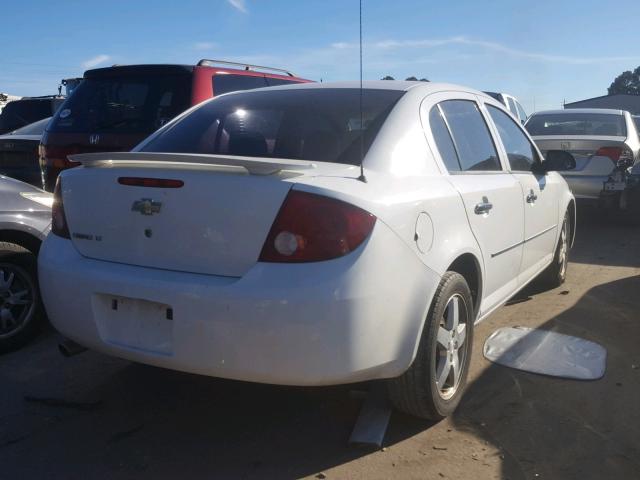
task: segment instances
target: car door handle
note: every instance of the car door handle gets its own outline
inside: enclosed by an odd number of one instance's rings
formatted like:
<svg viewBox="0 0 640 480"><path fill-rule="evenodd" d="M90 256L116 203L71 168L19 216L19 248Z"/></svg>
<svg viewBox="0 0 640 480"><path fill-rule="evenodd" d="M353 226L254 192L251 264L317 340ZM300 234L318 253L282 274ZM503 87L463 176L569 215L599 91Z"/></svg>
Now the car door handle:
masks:
<svg viewBox="0 0 640 480"><path fill-rule="evenodd" d="M487 197L483 197L481 203L476 204L474 210L475 214L481 215L489 212L493 207L492 203L490 203Z"/></svg>
<svg viewBox="0 0 640 480"><path fill-rule="evenodd" d="M527 196L526 199L527 203L531 203L529 204L535 203L538 198L538 197L534 192L533 190L530 190L530 192Z"/></svg>

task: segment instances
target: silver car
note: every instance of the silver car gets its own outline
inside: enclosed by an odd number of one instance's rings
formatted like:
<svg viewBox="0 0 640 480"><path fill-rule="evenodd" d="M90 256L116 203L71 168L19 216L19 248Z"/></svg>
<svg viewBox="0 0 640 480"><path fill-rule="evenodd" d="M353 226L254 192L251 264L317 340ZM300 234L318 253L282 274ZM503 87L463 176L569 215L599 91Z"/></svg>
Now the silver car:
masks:
<svg viewBox="0 0 640 480"><path fill-rule="evenodd" d="M524 109L518 100L513 96L506 93L501 93L486 91L483 93L485 93L504 104L512 115L523 124L525 123L528 117Z"/></svg>
<svg viewBox="0 0 640 480"><path fill-rule="evenodd" d="M564 110L543 111L532 114L526 122L525 127L543 154L550 150L564 150L572 153L576 161L576 168L570 171L561 172L578 200L600 200L603 194L610 192L623 191L626 187L627 170L640 160L640 140L635 122L628 111L605 109L566 109Z"/></svg>
<svg viewBox="0 0 640 480"><path fill-rule="evenodd" d="M52 195L25 183L0 175L0 353L17 349L30 340L37 332L45 317L44 311L40 298L37 276L36 259L41 243L50 231Z"/></svg>

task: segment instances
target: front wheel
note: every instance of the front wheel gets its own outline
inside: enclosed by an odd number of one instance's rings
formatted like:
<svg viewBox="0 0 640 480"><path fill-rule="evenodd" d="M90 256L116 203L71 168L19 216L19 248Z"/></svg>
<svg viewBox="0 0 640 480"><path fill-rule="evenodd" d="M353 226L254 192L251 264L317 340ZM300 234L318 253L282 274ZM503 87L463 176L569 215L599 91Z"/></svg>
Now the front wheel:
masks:
<svg viewBox="0 0 640 480"><path fill-rule="evenodd" d="M396 408L408 414L427 419L440 420L451 414L460 402L466 383L473 339L474 310L470 290L463 276L455 272L446 272L437 289L427 317L416 356L412 365L403 375L388 381L389 397Z"/></svg>
<svg viewBox="0 0 640 480"><path fill-rule="evenodd" d="M37 280L37 268L35 255L29 251L15 244L0 242L0 354L19 348L28 342L37 332L44 318L44 311L40 298Z"/></svg>
<svg viewBox="0 0 640 480"><path fill-rule="evenodd" d="M565 214L560 234L552 263L547 268L541 275L541 279L545 287L550 289L555 288L561 285L565 282L567 273L569 251L570 233L569 212Z"/></svg>

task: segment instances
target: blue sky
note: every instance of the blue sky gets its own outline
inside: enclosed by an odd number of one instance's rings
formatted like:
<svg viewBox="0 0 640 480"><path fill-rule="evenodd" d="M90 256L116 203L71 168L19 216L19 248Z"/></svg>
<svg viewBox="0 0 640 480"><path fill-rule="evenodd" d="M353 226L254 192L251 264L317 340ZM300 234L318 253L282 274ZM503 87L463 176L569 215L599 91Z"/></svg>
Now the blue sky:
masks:
<svg viewBox="0 0 640 480"><path fill-rule="evenodd" d="M54 93L61 77L80 76L86 68L120 63L194 63L201 58L229 59L287 68L306 78L328 81L358 78L358 0L240 0L176 1L156 0L152 2L73 0L44 1L26 0L19 2L8 0L3 3L0 25L0 91L12 94L33 95ZM388 74L400 79L411 75L515 94L528 111L559 107L561 103L606 94L606 89L617 74L640 65L640 1L618 0L613 8L597 1L475 1L363 0L364 79L377 79Z"/></svg>

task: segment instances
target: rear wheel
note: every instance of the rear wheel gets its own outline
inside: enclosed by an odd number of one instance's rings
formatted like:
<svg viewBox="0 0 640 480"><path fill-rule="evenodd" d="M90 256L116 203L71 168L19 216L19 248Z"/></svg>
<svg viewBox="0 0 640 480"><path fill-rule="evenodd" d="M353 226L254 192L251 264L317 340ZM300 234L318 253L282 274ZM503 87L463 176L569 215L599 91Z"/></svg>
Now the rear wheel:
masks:
<svg viewBox="0 0 640 480"><path fill-rule="evenodd" d="M439 420L451 414L460 402L466 383L473 339L474 310L470 290L463 276L455 272L446 272L438 287L428 314L415 360L409 369L401 376L388 381L389 398L398 410L419 417L434 420Z"/></svg>
<svg viewBox="0 0 640 480"><path fill-rule="evenodd" d="M546 288L555 288L563 284L566 279L568 265L570 230L569 215L567 211L565 214L556 249L552 263L547 268L541 275L541 280Z"/></svg>
<svg viewBox="0 0 640 480"><path fill-rule="evenodd" d="M29 341L37 332L44 317L44 313L39 294L37 279L37 266L35 254L15 244L0 242L0 352L2 353L19 348Z"/></svg>

